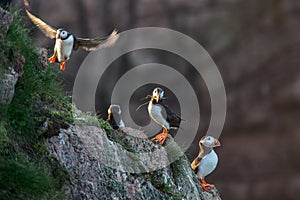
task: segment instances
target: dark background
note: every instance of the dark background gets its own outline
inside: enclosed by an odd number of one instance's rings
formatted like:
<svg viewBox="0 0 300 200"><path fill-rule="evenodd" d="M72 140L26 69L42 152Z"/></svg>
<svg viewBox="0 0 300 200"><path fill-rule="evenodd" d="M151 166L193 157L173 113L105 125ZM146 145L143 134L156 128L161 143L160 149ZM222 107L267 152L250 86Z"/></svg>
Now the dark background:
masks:
<svg viewBox="0 0 300 200"><path fill-rule="evenodd" d="M216 150L220 159L219 165L213 174L208 177L207 181L215 184L219 190L223 199L238 200L269 199L299 199L300 193L300 128L299 123L300 115L300 3L296 0L249 0L133 0L31 0L31 11L55 27L63 27L75 34L82 37L91 37L108 35L115 27L120 31L143 26L154 26L170 28L188 35L199 42L208 52L216 63L222 75L226 87L228 108L225 126L220 139L222 146ZM135 60L137 56L125 56L118 59L114 64L123 66L117 68L114 79L122 74L141 60L146 60L147 55L155 55L155 62L172 65L179 62L183 68L185 63L163 56L158 52L140 53L146 57ZM62 73L66 90L71 91L76 73L87 53L81 50L73 53L67 64L66 71ZM210 104L207 92L203 91L201 98L201 127L198 136L187 153L192 160L198 151L198 138L202 136L209 122L210 112ZM45 37L35 28L32 34L37 45L48 48L51 54L54 42ZM96 106L100 114L105 117L110 99L104 91L97 91L97 97L100 103ZM20 5L21 1L14 2ZM32 24L28 22L32 29Z"/></svg>

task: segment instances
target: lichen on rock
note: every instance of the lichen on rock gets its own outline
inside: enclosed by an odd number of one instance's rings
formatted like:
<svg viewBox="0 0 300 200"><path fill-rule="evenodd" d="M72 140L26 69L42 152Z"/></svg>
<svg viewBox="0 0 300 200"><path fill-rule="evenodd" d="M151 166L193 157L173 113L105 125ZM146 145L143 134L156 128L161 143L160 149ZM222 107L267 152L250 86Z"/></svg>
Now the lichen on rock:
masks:
<svg viewBox="0 0 300 200"><path fill-rule="evenodd" d="M11 101L14 95L14 89L18 79L22 75L23 71L23 67L25 60L24 56L19 56L19 58L13 61L13 66L0 66L1 68L0 72L5 72L0 74L0 105L8 105ZM6 11L0 7L0 35L6 35L9 28L13 21L13 17L12 14L7 11Z"/></svg>
<svg viewBox="0 0 300 200"><path fill-rule="evenodd" d="M22 56L20 56L19 59L18 59L14 61L14 65L12 67L8 67L8 73L1 74L0 79L0 104L4 105L8 105L11 102L15 92L15 86L19 78L22 76L23 72L23 66L25 62L25 58Z"/></svg>
<svg viewBox="0 0 300 200"><path fill-rule="evenodd" d="M0 34L6 34L10 26L13 21L13 17L12 14L5 10L0 7Z"/></svg>
<svg viewBox="0 0 300 200"><path fill-rule="evenodd" d="M91 126L72 126L67 129L61 129L59 135L49 138L46 145L48 150L68 172L70 180L65 186L65 191L69 199L220 199L219 194L215 188L210 192L203 191L199 184L199 181L190 167L190 163L182 152L179 154L180 149L171 138L168 142L171 146L171 151L164 147L153 144L149 139L145 138L145 134L141 131L130 128L124 128L108 134L99 127ZM170 154L179 155L179 158L173 162L169 163L171 157Z"/></svg>

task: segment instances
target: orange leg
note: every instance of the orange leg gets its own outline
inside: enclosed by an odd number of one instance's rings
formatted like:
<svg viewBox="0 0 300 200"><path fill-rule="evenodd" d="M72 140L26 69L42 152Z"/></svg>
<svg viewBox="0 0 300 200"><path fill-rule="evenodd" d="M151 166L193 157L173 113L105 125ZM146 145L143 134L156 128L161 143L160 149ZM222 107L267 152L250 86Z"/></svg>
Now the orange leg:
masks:
<svg viewBox="0 0 300 200"><path fill-rule="evenodd" d="M205 180L204 178L199 179L201 180L201 186L203 189L204 190L208 192L209 192L212 187L214 187L216 186L212 184L208 184Z"/></svg>
<svg viewBox="0 0 300 200"><path fill-rule="evenodd" d="M155 136L152 140L153 142L157 142L162 145L162 143L163 145L167 137L168 133L167 129L165 128L163 128L163 132Z"/></svg>
<svg viewBox="0 0 300 200"><path fill-rule="evenodd" d="M60 68L60 70L64 71L65 69L65 62L61 62L60 64L59 62Z"/></svg>
<svg viewBox="0 0 300 200"><path fill-rule="evenodd" d="M55 50L54 53L49 59L50 63L52 63L56 62L56 61L57 57L56 59L57 53Z"/></svg>

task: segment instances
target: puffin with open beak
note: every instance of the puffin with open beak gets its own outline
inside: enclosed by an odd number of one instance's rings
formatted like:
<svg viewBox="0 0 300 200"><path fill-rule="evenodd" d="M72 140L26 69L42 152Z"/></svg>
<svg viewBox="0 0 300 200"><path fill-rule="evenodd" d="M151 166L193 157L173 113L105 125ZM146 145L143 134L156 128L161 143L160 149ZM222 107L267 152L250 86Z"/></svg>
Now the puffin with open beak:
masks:
<svg viewBox="0 0 300 200"><path fill-rule="evenodd" d="M210 189L215 186L213 184L209 184L205 181L205 177L214 171L218 163L218 157L213 148L221 145L218 139L213 138L215 137L209 136L203 136L199 142L200 151L199 154L194 160L191 164L191 168L194 170L197 170L197 175L201 182L201 187L206 191L210 191Z"/></svg>
<svg viewBox="0 0 300 200"><path fill-rule="evenodd" d="M69 59L73 49L76 50L80 47L87 51L92 51L107 47L113 46L119 37L119 35L115 29L108 37L100 38L101 37L91 39L87 38L77 38L72 34L62 28L57 29L57 30L53 28L37 17L32 14L27 10L26 11L27 15L36 26L48 37L56 40L54 50L53 56L49 58L50 63L58 62L60 66L60 70L65 70L65 62Z"/></svg>
<svg viewBox="0 0 300 200"><path fill-rule="evenodd" d="M152 140L155 142L157 142L162 145L165 141L167 137L170 130L171 129L178 129L180 125L181 119L180 117L170 110L170 108L162 102L164 96L164 92L160 87L159 89L158 87L153 90L151 98L148 105L148 112L151 118L158 124L163 127L163 132L155 136ZM166 119L163 115L163 112L167 113L166 114Z"/></svg>

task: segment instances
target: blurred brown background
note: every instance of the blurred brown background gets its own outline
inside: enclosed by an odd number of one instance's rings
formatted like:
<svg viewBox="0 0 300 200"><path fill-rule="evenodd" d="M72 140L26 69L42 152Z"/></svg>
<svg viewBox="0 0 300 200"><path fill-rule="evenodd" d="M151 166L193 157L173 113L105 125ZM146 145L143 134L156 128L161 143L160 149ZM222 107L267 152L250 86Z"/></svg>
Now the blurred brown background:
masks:
<svg viewBox="0 0 300 200"><path fill-rule="evenodd" d="M226 200L281 199L300 199L300 124L300 3L296 0L251 0L107 0L31 0L31 11L55 27L64 27L76 35L86 37L104 36L110 33L113 28L123 31L136 27L151 26L166 27L185 33L199 42L209 53L217 64L225 83L227 93L228 109L225 127L220 139L222 144L217 150L220 160L219 166L214 173L207 178L208 182L215 183L221 194L222 198ZM72 57L67 64L66 71L62 73L66 90L71 90L76 72L87 53L80 50L73 53ZM32 34L36 37L35 41L39 46L46 47L52 53L53 43L35 28ZM209 107L209 100L207 96L203 99L202 120L203 130L207 126L210 113L205 108ZM132 56L128 58L121 58L122 65L132 65L138 62L134 60L138 56ZM198 138L188 152L188 156L192 159L198 151ZM101 99L103 103L98 110L104 116L110 99ZM17 5L21 1L15 1ZM198 133L200 138L202 133Z"/></svg>

